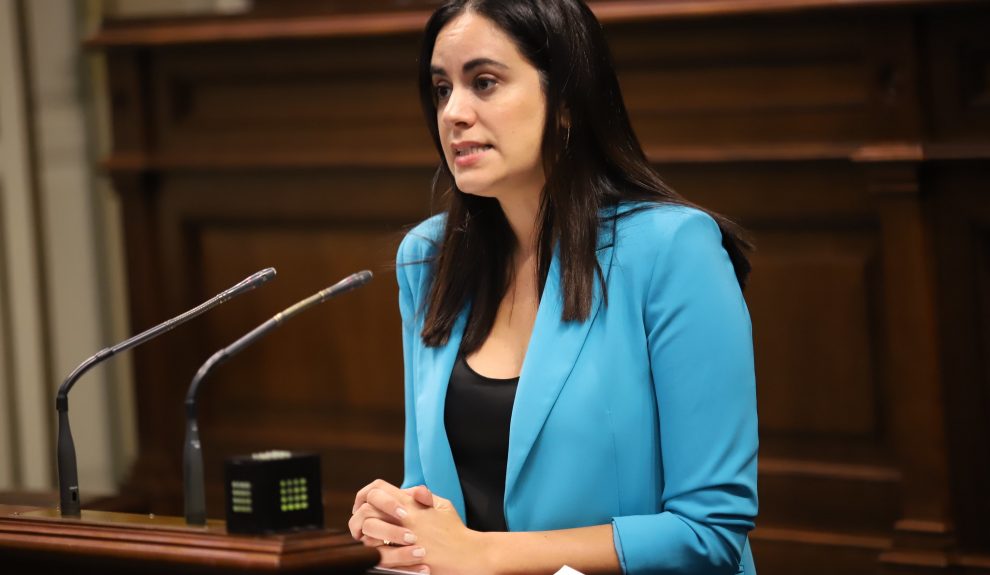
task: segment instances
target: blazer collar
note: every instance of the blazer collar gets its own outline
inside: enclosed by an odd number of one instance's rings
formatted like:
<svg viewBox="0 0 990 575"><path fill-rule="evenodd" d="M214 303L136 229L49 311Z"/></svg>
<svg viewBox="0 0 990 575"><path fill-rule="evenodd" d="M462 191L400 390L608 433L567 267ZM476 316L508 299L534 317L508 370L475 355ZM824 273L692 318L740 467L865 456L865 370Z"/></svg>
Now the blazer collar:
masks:
<svg viewBox="0 0 990 575"><path fill-rule="evenodd" d="M565 322L561 320L563 305L560 281L559 249L555 249L539 306L532 334L520 375L511 418L505 492L506 501L510 497L530 452L575 364L602 303L601 283L595 277L593 297L588 319L582 322ZM452 502L462 518L466 517L463 495L444 424L446 393L452 369L460 347L469 311L468 306L459 314L446 345L434 348L419 346L420 357L417 362L422 386L416 396L417 431L424 477L431 489ZM596 254L607 284L611 268L615 240L610 233L604 233Z"/></svg>
<svg viewBox="0 0 990 575"><path fill-rule="evenodd" d="M528 457L559 395L571 373L602 303L601 286L597 276L594 281L594 293L588 317L584 322L562 321L563 302L561 289L559 254L555 250L539 306L536 319L519 380L511 418L505 492L506 501L510 498ZM611 269L613 246L609 244L596 252L606 283Z"/></svg>

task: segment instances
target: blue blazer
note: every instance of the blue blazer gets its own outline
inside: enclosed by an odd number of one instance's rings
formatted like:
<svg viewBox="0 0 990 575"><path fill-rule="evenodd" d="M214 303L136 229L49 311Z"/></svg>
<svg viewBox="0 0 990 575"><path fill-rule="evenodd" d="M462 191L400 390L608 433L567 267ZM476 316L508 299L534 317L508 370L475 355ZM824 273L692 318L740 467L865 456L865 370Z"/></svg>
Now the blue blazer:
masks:
<svg viewBox="0 0 990 575"><path fill-rule="evenodd" d="M542 531L611 523L622 570L627 574L682 573L756 573L747 538L757 513L757 417L751 327L748 312L716 223L704 213L687 207L650 205L619 220L614 232L602 232L597 256L607 282L607 303L603 303L598 281L589 317L585 322L563 322L559 258L553 256L519 381L511 418L504 505L506 523L510 531ZM430 266L423 262L434 254L444 226L443 214L422 222L405 237L398 251L397 270L403 326L406 410L404 487L422 484L451 501L464 518L463 496L444 425L446 390L469 312L463 309L445 346L430 348L422 342L423 306L431 281Z"/></svg>

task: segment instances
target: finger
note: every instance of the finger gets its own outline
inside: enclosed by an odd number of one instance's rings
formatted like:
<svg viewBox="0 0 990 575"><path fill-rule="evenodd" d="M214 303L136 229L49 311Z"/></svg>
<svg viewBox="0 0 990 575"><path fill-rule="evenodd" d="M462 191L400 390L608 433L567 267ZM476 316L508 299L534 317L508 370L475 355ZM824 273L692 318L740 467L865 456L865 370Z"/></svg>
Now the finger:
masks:
<svg viewBox="0 0 990 575"><path fill-rule="evenodd" d="M416 573L420 573L429 574L431 571L429 566L424 564L415 565L407 566L390 566L380 563L376 566L379 568L390 569L388 568L400 569L403 571L407 571Z"/></svg>
<svg viewBox="0 0 990 575"><path fill-rule="evenodd" d="M388 522L396 523L398 521L377 509L369 503L364 503L351 517L348 521L348 528L352 536L356 539L360 539L363 534L362 527L367 520L373 518Z"/></svg>
<svg viewBox="0 0 990 575"><path fill-rule="evenodd" d="M408 514L405 505L412 502L411 497L400 490L371 489L367 495L367 503L375 507L378 511L390 516L401 522Z"/></svg>
<svg viewBox="0 0 990 575"><path fill-rule="evenodd" d="M433 497L434 504L433 507L437 509L452 509L453 505L451 501L440 496L434 494Z"/></svg>
<svg viewBox="0 0 990 575"><path fill-rule="evenodd" d="M426 554L426 550L422 547L418 546L402 546L396 547L384 546L378 548L381 555L381 559L380 566L388 568L404 568L421 565Z"/></svg>
<svg viewBox="0 0 990 575"><path fill-rule="evenodd" d="M351 537L358 539L364 534L361 529L365 521L372 518L387 520L390 518L369 503L363 503L347 522L347 528L351 533Z"/></svg>
<svg viewBox="0 0 990 575"><path fill-rule="evenodd" d="M428 574L431 572L429 566L422 564L423 565L418 565L402 567L401 570L415 573L419 573Z"/></svg>
<svg viewBox="0 0 990 575"><path fill-rule="evenodd" d="M362 523L363 525L363 518L356 515L352 515L348 521L348 529L352 537L356 540L361 540L363 534L361 528Z"/></svg>
<svg viewBox="0 0 990 575"><path fill-rule="evenodd" d="M412 496L415 501L420 504L432 508L434 505L434 500L432 492L424 485L420 485L404 490Z"/></svg>
<svg viewBox="0 0 990 575"><path fill-rule="evenodd" d="M396 545L409 545L416 542L416 536L408 529L377 519L368 519L362 527L362 531L365 536L389 542Z"/></svg>
<svg viewBox="0 0 990 575"><path fill-rule="evenodd" d="M371 537L367 536L363 536L359 539L364 546L376 548L384 545L384 541Z"/></svg>
<svg viewBox="0 0 990 575"><path fill-rule="evenodd" d="M386 489L388 488L399 489L388 482L380 479L376 479L358 491L355 497L355 501L352 507L352 513L356 512L361 505L367 501L367 493L374 489Z"/></svg>

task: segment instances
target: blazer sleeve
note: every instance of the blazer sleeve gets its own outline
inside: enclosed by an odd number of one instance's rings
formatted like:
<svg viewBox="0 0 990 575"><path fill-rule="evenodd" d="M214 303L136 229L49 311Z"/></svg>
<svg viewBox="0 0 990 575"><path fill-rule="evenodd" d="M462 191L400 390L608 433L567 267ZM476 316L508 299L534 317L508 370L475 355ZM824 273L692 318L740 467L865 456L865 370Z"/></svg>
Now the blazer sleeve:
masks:
<svg viewBox="0 0 990 575"><path fill-rule="evenodd" d="M667 218L654 227L661 238L643 308L660 426L660 459L664 483L659 514L613 518L613 537L623 570L629 574L692 573L736 573L757 512L757 418L751 326L748 312L716 223L701 211L683 210L673 222Z"/></svg>
<svg viewBox="0 0 990 575"><path fill-rule="evenodd" d="M402 484L403 488L425 484L420 456L416 423L414 383L416 347L422 345L418 327L417 314L418 308L413 290L419 286L418 277L422 267L421 258L414 246L416 238L408 234L399 247L396 259L397 278L399 289L399 305L402 322L402 330L404 373L405 434L404 443L404 478Z"/></svg>

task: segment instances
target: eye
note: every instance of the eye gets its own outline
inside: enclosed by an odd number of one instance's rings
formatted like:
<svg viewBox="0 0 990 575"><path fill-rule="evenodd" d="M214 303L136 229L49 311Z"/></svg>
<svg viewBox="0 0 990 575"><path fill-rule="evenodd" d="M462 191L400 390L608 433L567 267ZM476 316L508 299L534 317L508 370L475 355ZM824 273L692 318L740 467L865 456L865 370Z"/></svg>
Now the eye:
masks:
<svg viewBox="0 0 990 575"><path fill-rule="evenodd" d="M480 76L474 80L474 85L475 89L481 92L485 92L489 91L494 88L497 83L496 79L492 77L488 76Z"/></svg>
<svg viewBox="0 0 990 575"><path fill-rule="evenodd" d="M451 90L450 86L445 84L438 84L433 87L434 97L437 101L442 101L449 97Z"/></svg>

